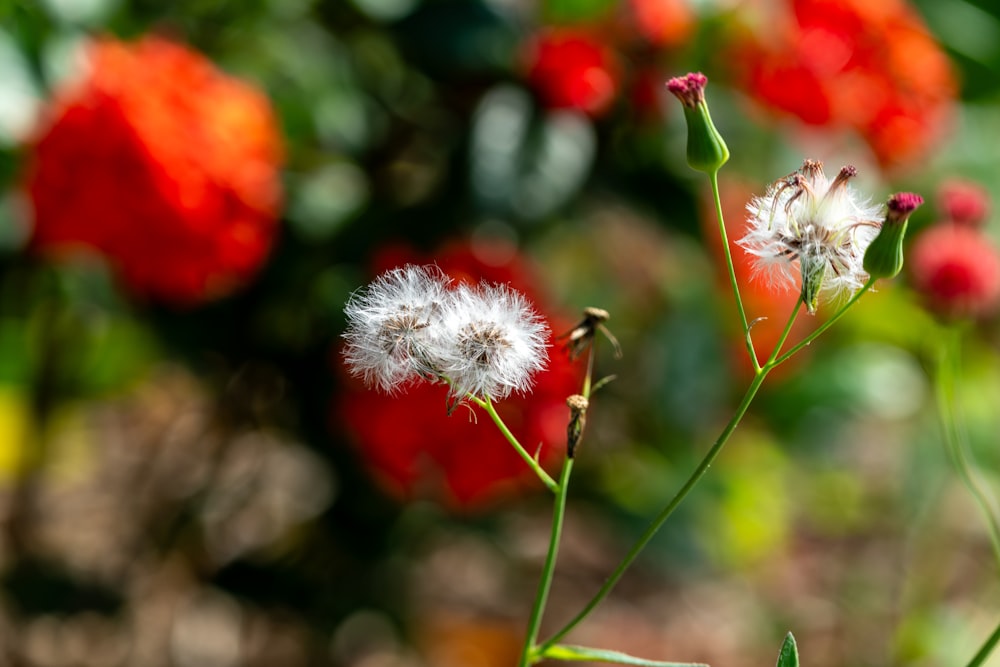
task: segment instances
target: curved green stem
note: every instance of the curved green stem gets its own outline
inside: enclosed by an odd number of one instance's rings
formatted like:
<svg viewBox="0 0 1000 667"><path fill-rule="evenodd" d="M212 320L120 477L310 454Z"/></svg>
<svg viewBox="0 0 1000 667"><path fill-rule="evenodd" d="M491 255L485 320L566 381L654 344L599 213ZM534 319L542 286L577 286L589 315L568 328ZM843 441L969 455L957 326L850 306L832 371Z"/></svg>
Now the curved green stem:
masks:
<svg viewBox="0 0 1000 667"><path fill-rule="evenodd" d="M566 457L564 462L554 505L552 524L548 549L530 618L527 633L518 667L529 667L539 658L535 647L555 568L565 512L567 492L574 459Z"/></svg>
<svg viewBox="0 0 1000 667"><path fill-rule="evenodd" d="M955 395L960 366L961 329L954 327L943 336L939 354L936 387L936 396L943 429L945 444L960 478L979 506L986 520L994 554L1000 566L1000 524L995 507L995 502L977 474L971 453L967 434L964 430Z"/></svg>
<svg viewBox="0 0 1000 667"><path fill-rule="evenodd" d="M774 365L779 365L787 360L799 351L810 344L835 323L866 293L871 289L877 278L870 278L861 289L856 292L838 311L825 322L782 355L775 360Z"/></svg>
<svg viewBox="0 0 1000 667"><path fill-rule="evenodd" d="M563 627L541 645L539 652L543 652L555 644L584 620L599 603L608 595L627 569L655 535L663 524L708 470L743 417L766 376L767 371L762 371L756 374L734 415L712 447L686 482L653 520L599 590L581 611Z"/></svg>
<svg viewBox="0 0 1000 667"><path fill-rule="evenodd" d="M554 573L565 513L566 500L574 459L567 455L564 463L555 499L548 550L529 622L528 628L518 667L528 667L544 657L536 645L539 631ZM595 346L593 341L588 352L587 366L581 390L583 396L589 400L592 390L592 378L595 354Z"/></svg>
<svg viewBox="0 0 1000 667"><path fill-rule="evenodd" d="M481 398L474 396L470 396L471 400L484 409L504 436L522 458L551 492L558 494L560 490L560 486L542 467L535 458L527 452L503 421L489 398Z"/></svg>
<svg viewBox="0 0 1000 667"><path fill-rule="evenodd" d="M740 293L731 252L721 204L721 198L718 183L718 169L709 173L713 197L716 209L717 220L729 278L744 335L746 348L755 372L759 372L761 369L751 337L750 328Z"/></svg>
<svg viewBox="0 0 1000 667"><path fill-rule="evenodd" d="M669 517L707 472L741 421L769 372L779 363L776 359L790 332L801 307L801 302L797 302L767 363L756 371L754 378L740 402L733 416L727 424L711 448L681 488L653 520L599 590L578 614L539 647L539 653L543 654L585 619L600 602L604 600L630 566L659 530Z"/></svg>
<svg viewBox="0 0 1000 667"><path fill-rule="evenodd" d="M794 353L795 348L787 354L780 357L778 356L788 337L792 329L803 304L802 300L798 299L783 329L781 334L764 367L758 372L768 372Z"/></svg>
<svg viewBox="0 0 1000 667"><path fill-rule="evenodd" d="M979 667L984 664L994 649L1000 641L1000 626L998 626L977 653L968 664L967 667Z"/></svg>

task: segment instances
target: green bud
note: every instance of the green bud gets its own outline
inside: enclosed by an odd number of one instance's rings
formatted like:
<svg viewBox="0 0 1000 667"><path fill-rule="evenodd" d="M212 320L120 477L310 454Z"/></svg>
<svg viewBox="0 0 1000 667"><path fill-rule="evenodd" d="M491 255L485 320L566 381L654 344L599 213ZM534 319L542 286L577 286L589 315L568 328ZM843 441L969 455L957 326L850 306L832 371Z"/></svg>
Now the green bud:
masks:
<svg viewBox="0 0 1000 667"><path fill-rule="evenodd" d="M887 214L879 233L866 250L863 263L865 271L873 278L892 278L901 271L903 264L903 243L907 228L909 215L924 202L922 197L913 193L897 193L890 197L887 204Z"/></svg>
<svg viewBox="0 0 1000 667"><path fill-rule="evenodd" d="M688 129L687 158L688 164L695 170L707 173L715 173L728 161L730 154L726 143L714 125L703 93L708 80L702 73L690 73L685 76L670 79L667 84L668 90L676 96L682 103Z"/></svg>
<svg viewBox="0 0 1000 667"><path fill-rule="evenodd" d="M801 299L810 314L814 314L817 308L820 292L822 288L826 273L827 265L826 261L802 257L800 261L801 273Z"/></svg>

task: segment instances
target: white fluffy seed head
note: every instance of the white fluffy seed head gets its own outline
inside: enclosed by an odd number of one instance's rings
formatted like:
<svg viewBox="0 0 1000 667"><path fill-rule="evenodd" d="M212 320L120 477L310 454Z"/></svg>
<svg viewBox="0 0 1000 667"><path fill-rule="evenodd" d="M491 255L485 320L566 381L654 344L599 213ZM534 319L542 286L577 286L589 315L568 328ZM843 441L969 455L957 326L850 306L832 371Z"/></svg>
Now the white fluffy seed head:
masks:
<svg viewBox="0 0 1000 667"><path fill-rule="evenodd" d="M524 392L530 388L533 374L546 366L548 327L520 293L505 286L481 284L477 289L463 285L454 290L443 311L437 349L441 374L451 382L453 395L460 398L467 394L499 400L515 391Z"/></svg>
<svg viewBox="0 0 1000 667"><path fill-rule="evenodd" d="M844 167L834 180L828 180L819 161L806 160L801 169L771 185L763 197L754 197L748 205L750 230L738 243L756 258L755 273L775 285L789 287L799 282L803 301L812 313L821 292L835 297L854 292L862 287L868 278L863 266L865 250L877 235L884 215L883 208L860 196L847 182L857 173L853 167Z"/></svg>
<svg viewBox="0 0 1000 667"><path fill-rule="evenodd" d="M346 341L344 359L352 374L363 379L365 383L391 393L422 377L437 375L436 339L440 331L439 321L446 302L450 297L449 280L437 267L408 265L387 272L351 296L345 308L348 325L343 337Z"/></svg>

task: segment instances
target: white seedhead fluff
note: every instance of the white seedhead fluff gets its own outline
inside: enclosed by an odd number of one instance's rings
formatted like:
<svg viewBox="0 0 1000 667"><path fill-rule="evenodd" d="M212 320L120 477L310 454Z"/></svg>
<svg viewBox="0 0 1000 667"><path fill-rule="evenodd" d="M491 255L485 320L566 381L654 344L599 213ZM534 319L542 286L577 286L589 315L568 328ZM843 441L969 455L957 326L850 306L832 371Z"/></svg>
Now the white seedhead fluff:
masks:
<svg viewBox="0 0 1000 667"><path fill-rule="evenodd" d="M548 327L522 294L505 286L482 284L475 288L463 285L455 290L442 315L442 333L439 350L441 374L451 382L453 395L460 398L468 394L496 400L504 398L514 391L523 392L530 388L533 374L546 366Z"/></svg>
<svg viewBox="0 0 1000 667"><path fill-rule="evenodd" d="M855 167L845 166L831 182L825 175L820 161L806 160L801 169L771 184L763 197L754 197L749 204L749 231L738 243L756 258L756 274L777 285L794 286L800 282L801 297L810 312L815 312L820 292L835 296L856 292L869 278L863 267L865 251L879 231L884 214L883 208L862 197L849 185L849 180L857 174Z"/></svg>
<svg viewBox="0 0 1000 667"><path fill-rule="evenodd" d="M366 383L391 393L422 377L438 375L435 348L441 314L450 295L448 278L436 267L407 265L384 273L367 286L352 295L344 308L348 324L343 336L346 341L344 359L352 374L363 379Z"/></svg>

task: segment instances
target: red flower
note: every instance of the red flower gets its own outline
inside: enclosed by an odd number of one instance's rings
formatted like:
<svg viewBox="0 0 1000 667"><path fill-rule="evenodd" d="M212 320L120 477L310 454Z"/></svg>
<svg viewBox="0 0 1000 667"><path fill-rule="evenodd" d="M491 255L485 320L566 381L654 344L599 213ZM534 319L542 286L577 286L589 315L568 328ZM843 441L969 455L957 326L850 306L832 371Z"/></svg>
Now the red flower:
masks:
<svg viewBox="0 0 1000 667"><path fill-rule="evenodd" d="M183 46L149 36L132 45L104 39L89 48L87 73L57 94L48 121L33 145L26 185L35 210L33 245L39 251L59 251L81 246L104 254L133 293L180 304L192 304L227 293L247 281L265 260L275 235L281 195L277 172L283 147L268 100L259 91L218 71L208 60Z"/></svg>
<svg viewBox="0 0 1000 667"><path fill-rule="evenodd" d="M793 114L806 123L853 129L863 136L882 165L891 167L909 162L923 155L941 132L951 112L957 88L948 59L924 27L917 13L902 0L782 0L768 3L749 3L760 10L746 37L739 41L727 62L732 62L743 88L759 102L771 108Z"/></svg>
<svg viewBox="0 0 1000 667"><path fill-rule="evenodd" d="M956 179L943 184L940 190L941 208L945 218L957 224L974 226L978 226L984 223L989 214L990 200L988 192L980 185L973 182Z"/></svg>
<svg viewBox="0 0 1000 667"><path fill-rule="evenodd" d="M420 382L404 392L390 396L366 388L343 372L343 388L334 405L334 428L349 432L363 461L384 488L401 499L432 498L454 508L478 509L525 488L541 489L541 484L484 413L461 408L447 415L447 386ZM564 456L569 413L565 398L579 391L582 373L556 348L550 354L548 368L534 376L533 390L526 396L513 395L496 406L510 428L529 452L537 451L544 466ZM391 247L375 260L374 274L408 263L433 262L453 278L477 283L481 280L506 284L526 295L545 313L529 266L508 246L494 243L487 251L464 244L449 246L427 258L407 248ZM570 329L574 321L546 318L554 333Z"/></svg>
<svg viewBox="0 0 1000 667"><path fill-rule="evenodd" d="M695 26L695 18L691 8L686 0L629 0L628 4L637 30L647 41L656 46L661 47L680 45L688 39Z"/></svg>
<svg viewBox="0 0 1000 667"><path fill-rule="evenodd" d="M662 101L665 90L664 82L667 77L663 72L654 67L638 69L633 75L629 95L632 109L639 120L659 120L663 113L664 106Z"/></svg>
<svg viewBox="0 0 1000 667"><path fill-rule="evenodd" d="M553 28L541 32L528 45L526 57L527 78L530 84L538 93L543 103L550 108L579 110L594 116L600 116L609 108L620 87L619 66L613 54L596 36L585 30L573 28Z"/></svg>
<svg viewBox="0 0 1000 667"><path fill-rule="evenodd" d="M976 228L952 223L941 223L923 232L915 241L911 250L909 266L914 286L934 312L946 318L984 317L994 311L1000 302L1000 256L991 241Z"/></svg>

